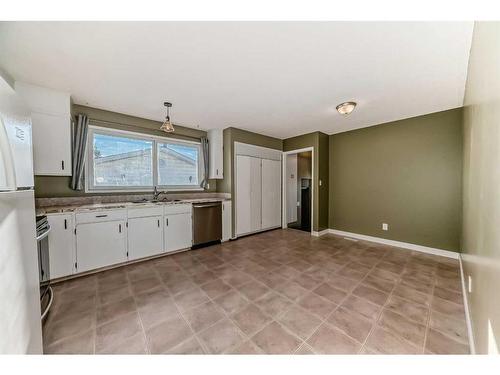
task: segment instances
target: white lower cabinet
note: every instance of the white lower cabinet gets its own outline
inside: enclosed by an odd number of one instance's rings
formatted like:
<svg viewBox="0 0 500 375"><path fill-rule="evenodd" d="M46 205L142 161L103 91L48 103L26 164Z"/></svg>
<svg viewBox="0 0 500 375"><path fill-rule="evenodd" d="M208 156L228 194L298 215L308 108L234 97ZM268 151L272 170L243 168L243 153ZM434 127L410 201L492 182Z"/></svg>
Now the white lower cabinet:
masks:
<svg viewBox="0 0 500 375"><path fill-rule="evenodd" d="M222 204L222 241L228 241L231 237L232 239L232 206L231 201L227 200L229 201L223 201Z"/></svg>
<svg viewBox="0 0 500 375"><path fill-rule="evenodd" d="M77 267L77 272L83 272L115 264L127 261L126 248L125 220L115 220L99 222L78 224L76 228Z"/></svg>
<svg viewBox="0 0 500 375"><path fill-rule="evenodd" d="M73 214L52 214L47 216L48 222L51 228L48 239L49 247L49 255L50 277L52 279L68 276L74 273L75 269L74 267L76 259L74 234L73 229L74 227Z"/></svg>
<svg viewBox="0 0 500 375"><path fill-rule="evenodd" d="M177 214L170 214L166 215L164 220L165 224L165 251L169 252L192 247L192 220L191 213L179 213Z"/></svg>
<svg viewBox="0 0 500 375"><path fill-rule="evenodd" d="M133 260L160 254L163 252L163 216L152 216L150 217L128 218L128 259Z"/></svg>

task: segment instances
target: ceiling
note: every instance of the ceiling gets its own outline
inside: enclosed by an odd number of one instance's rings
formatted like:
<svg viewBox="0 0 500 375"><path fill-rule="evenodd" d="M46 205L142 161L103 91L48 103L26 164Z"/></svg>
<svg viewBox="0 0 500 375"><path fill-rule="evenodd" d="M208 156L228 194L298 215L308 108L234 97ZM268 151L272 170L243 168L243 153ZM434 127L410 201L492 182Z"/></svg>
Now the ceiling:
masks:
<svg viewBox="0 0 500 375"><path fill-rule="evenodd" d="M174 123L206 129L232 126L280 138L285 138L318 130L330 134L462 106L473 26L473 22L42 22L1 22L0 27L0 65L17 80L68 92L76 103L155 120L162 120L164 116L163 101L173 102L172 118ZM351 115L344 117L335 112L336 105L347 100L358 101L358 107Z"/></svg>

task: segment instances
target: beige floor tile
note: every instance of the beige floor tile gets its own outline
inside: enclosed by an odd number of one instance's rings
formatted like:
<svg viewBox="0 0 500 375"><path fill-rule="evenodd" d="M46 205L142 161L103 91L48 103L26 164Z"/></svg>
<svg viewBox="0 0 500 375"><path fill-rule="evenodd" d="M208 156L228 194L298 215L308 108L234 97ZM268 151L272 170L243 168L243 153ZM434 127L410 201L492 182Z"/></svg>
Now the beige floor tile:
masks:
<svg viewBox="0 0 500 375"><path fill-rule="evenodd" d="M269 288L263 284L254 280L251 281L251 282L241 285L237 287L238 291L244 295L246 297L251 300L256 300L261 297L270 290L269 289Z"/></svg>
<svg viewBox="0 0 500 375"><path fill-rule="evenodd" d="M219 296L228 292L231 288L231 287L219 279L216 279L200 286L200 287L209 297L213 299Z"/></svg>
<svg viewBox="0 0 500 375"><path fill-rule="evenodd" d="M174 354L179 355L183 354L188 355L205 354L205 353L202 347L199 342L195 337L192 337L187 340L171 349L166 352L166 354Z"/></svg>
<svg viewBox="0 0 500 375"><path fill-rule="evenodd" d="M96 342L95 346L96 352L100 352L105 348L117 345L127 339L137 334L142 332L142 328L139 317L137 312L133 312L97 327L96 332Z"/></svg>
<svg viewBox="0 0 500 375"><path fill-rule="evenodd" d="M80 334L68 337L62 340L58 341L51 345L44 346L44 354L94 354L94 330L90 329Z"/></svg>
<svg viewBox="0 0 500 375"><path fill-rule="evenodd" d="M369 301L359 297L353 295L349 295L344 301L341 306L346 309L353 311L369 319L369 320L373 320L377 319L379 314L381 310L381 306L375 304Z"/></svg>
<svg viewBox="0 0 500 375"><path fill-rule="evenodd" d="M188 291L179 294L173 297L180 309L185 311L201 304L209 301L209 299L205 293L199 288L195 288Z"/></svg>
<svg viewBox="0 0 500 375"><path fill-rule="evenodd" d="M224 318L224 314L221 311L213 302L208 302L182 313L190 325L194 332L198 332L207 328L223 318Z"/></svg>
<svg viewBox="0 0 500 375"><path fill-rule="evenodd" d="M321 319L325 319L337 306L336 304L316 294L316 293L311 292L301 298L297 303L299 305L306 310L315 315Z"/></svg>
<svg viewBox="0 0 500 375"><path fill-rule="evenodd" d="M454 340L447 336L433 329L429 329L427 334L427 338L425 348L429 351L435 354L470 354L469 346Z"/></svg>
<svg viewBox="0 0 500 375"><path fill-rule="evenodd" d="M153 354L158 354L166 352L192 336L192 331L182 317L177 314L169 319L150 328L146 331L146 335L148 342L149 351Z"/></svg>
<svg viewBox="0 0 500 375"><path fill-rule="evenodd" d="M297 336L303 339L307 339L313 332L321 323L320 319L306 310L298 306L292 305L288 311L281 316L278 320L281 324L287 328Z"/></svg>
<svg viewBox="0 0 500 375"><path fill-rule="evenodd" d="M270 291L262 296L262 297L255 301L255 304L265 313L270 316L274 318L282 313L290 306L292 302L286 298L273 291Z"/></svg>
<svg viewBox="0 0 500 375"><path fill-rule="evenodd" d="M242 343L244 338L237 326L228 319L224 319L213 326L202 332L198 336L203 342L211 354L216 354L221 353Z"/></svg>
<svg viewBox="0 0 500 375"><path fill-rule="evenodd" d="M341 290L334 287L327 283L324 283L319 286L313 290L313 292L322 297L336 304L340 303L344 300L347 295L347 293Z"/></svg>
<svg viewBox="0 0 500 375"><path fill-rule="evenodd" d="M301 343L299 339L291 334L286 330L277 322L272 322L252 337L252 341L265 353L270 354L291 354L298 348Z"/></svg>
<svg viewBox="0 0 500 375"><path fill-rule="evenodd" d="M372 327L372 322L360 315L350 310L340 307L331 314L328 319L328 323L332 325L350 337L356 340L362 344L370 332Z"/></svg>
<svg viewBox="0 0 500 375"><path fill-rule="evenodd" d="M231 291L214 299L214 302L223 309L226 313L231 314L235 312L244 308L249 302L241 293L235 290L231 290Z"/></svg>
<svg viewBox="0 0 500 375"><path fill-rule="evenodd" d="M136 311L136 306L135 301L133 297L128 297L120 301L115 302L100 306L97 309L97 318L96 322L97 326L99 326L122 316Z"/></svg>
<svg viewBox="0 0 500 375"><path fill-rule="evenodd" d="M102 348L95 354L123 354L121 355L130 354L148 354L147 344L145 338L144 333L141 331L135 335L118 342L107 347Z"/></svg>
<svg viewBox="0 0 500 375"><path fill-rule="evenodd" d="M393 292L394 295L401 297L408 300L428 306L430 306L431 301L432 297L431 295L422 293L412 288L407 287L402 285L397 285Z"/></svg>
<svg viewBox="0 0 500 375"><path fill-rule="evenodd" d="M360 285L354 289L352 293L357 296L365 299L375 304L382 306L387 300L388 294L379 290L368 287L364 285Z"/></svg>
<svg viewBox="0 0 500 375"><path fill-rule="evenodd" d="M71 315L63 319L51 321L44 330L44 344L49 345L67 337L81 334L95 327L95 311L91 310L84 313L76 315Z"/></svg>
<svg viewBox="0 0 500 375"><path fill-rule="evenodd" d="M250 305L232 315L231 318L236 325L240 328L242 332L249 336L255 333L264 327L268 323L271 321L271 317L265 313L254 304L250 304Z"/></svg>
<svg viewBox="0 0 500 375"><path fill-rule="evenodd" d="M368 338L365 345L368 350L380 354L421 354L423 350L412 344L400 337L390 332L379 327L375 327Z"/></svg>
<svg viewBox="0 0 500 375"><path fill-rule="evenodd" d="M465 318L465 311L463 305L454 303L443 299L436 296L434 296L432 300L431 309L438 312L443 314L448 315L453 318L461 320Z"/></svg>
<svg viewBox="0 0 500 375"><path fill-rule="evenodd" d="M424 305L418 304L404 299L397 296L393 295L390 299L385 308L401 315L411 320L423 325L427 324L429 313L429 309Z"/></svg>
<svg viewBox="0 0 500 375"><path fill-rule="evenodd" d="M307 344L311 346L315 353L322 354L355 354L361 349L361 344L357 342L340 331L325 324L324 324L307 340Z"/></svg>
<svg viewBox="0 0 500 375"><path fill-rule="evenodd" d="M369 275L362 281L362 285L377 289L386 293L390 293L394 287L396 283L386 280L370 275Z"/></svg>
<svg viewBox="0 0 500 375"><path fill-rule="evenodd" d="M423 347L426 328L425 326L409 320L403 316L386 309L385 308L379 320L378 324L382 327L403 338L412 343L419 348Z"/></svg>
<svg viewBox="0 0 500 375"><path fill-rule="evenodd" d="M249 340L239 345L235 348L231 350L228 354L246 355L250 355L263 354L263 352L251 341Z"/></svg>
<svg viewBox="0 0 500 375"><path fill-rule="evenodd" d="M466 323L464 320L455 319L447 315L442 314L432 310L429 325L430 327L450 337L451 338L464 344L468 344L468 337Z"/></svg>

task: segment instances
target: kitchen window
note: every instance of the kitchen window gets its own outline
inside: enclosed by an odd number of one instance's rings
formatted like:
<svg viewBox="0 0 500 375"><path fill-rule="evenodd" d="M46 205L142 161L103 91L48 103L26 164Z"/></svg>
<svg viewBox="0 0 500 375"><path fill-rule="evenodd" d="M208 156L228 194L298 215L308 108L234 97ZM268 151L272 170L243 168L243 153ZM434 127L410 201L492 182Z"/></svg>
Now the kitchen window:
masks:
<svg viewBox="0 0 500 375"><path fill-rule="evenodd" d="M153 189L156 184L160 189L171 190L187 190L200 189L200 183L202 179L202 155L200 143L160 137L148 136L126 131L115 130L91 126L89 132L87 155L86 182L87 191L148 191Z"/></svg>

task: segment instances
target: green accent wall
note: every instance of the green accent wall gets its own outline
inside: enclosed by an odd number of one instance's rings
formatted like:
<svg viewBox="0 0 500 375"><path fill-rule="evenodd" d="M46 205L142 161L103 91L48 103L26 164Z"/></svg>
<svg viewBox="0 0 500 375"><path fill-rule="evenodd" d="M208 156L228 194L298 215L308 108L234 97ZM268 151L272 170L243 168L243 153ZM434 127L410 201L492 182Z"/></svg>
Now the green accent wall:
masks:
<svg viewBox="0 0 500 375"><path fill-rule="evenodd" d="M333 135L329 139L330 159L329 226L334 229L452 251L460 251L462 183L462 109L459 108ZM389 230L383 232L381 223L389 223Z"/></svg>
<svg viewBox="0 0 500 375"><path fill-rule="evenodd" d="M223 130L223 172L224 178L217 181L217 192L232 193L234 190L234 182L232 177L234 174L234 143L239 142L274 149L279 150L283 150L283 141L280 139L263 135L232 127L230 127ZM235 205L233 201L232 208L232 227L234 233L235 223Z"/></svg>
<svg viewBox="0 0 500 375"><path fill-rule="evenodd" d="M71 112L75 115L82 113L86 114L91 120L91 124L114 129L136 132L151 135L165 137L165 133L159 130L160 122L118 113L90 107L73 104ZM75 191L69 188L71 177L61 176L35 176L35 198L60 197L68 197L98 195L108 195L133 194L132 192L120 193L85 193L85 191ZM171 138L189 140L199 140L202 136L206 136L206 132L201 130L175 125L175 132L165 138ZM209 180L210 192L216 191L216 180Z"/></svg>
<svg viewBox="0 0 500 375"><path fill-rule="evenodd" d="M500 301L498 289L500 285L500 22L476 22L474 27L464 102L464 162L463 179L464 187L463 202L462 257L466 286L470 275L472 282L472 292L466 294L468 300L476 352L480 354L498 354L500 350Z"/></svg>
<svg viewBox="0 0 500 375"><path fill-rule="evenodd" d="M314 188L313 219L313 230L320 231L328 228L329 221L328 219L329 209L329 170L328 166L329 160L329 142L328 135L320 132L314 132L283 140L283 151L291 151L309 147L313 147L314 153L313 167L314 175L314 179L313 184ZM321 186L318 184L321 179Z"/></svg>

